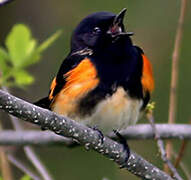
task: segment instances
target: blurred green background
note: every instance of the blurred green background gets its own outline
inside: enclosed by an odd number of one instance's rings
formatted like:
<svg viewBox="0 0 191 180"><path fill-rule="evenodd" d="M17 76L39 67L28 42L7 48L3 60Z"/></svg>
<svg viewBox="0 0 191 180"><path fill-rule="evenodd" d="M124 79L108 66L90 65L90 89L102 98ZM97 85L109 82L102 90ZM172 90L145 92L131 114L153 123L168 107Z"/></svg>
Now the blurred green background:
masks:
<svg viewBox="0 0 191 180"><path fill-rule="evenodd" d="M58 29L63 29L63 34L49 50L44 53L43 58L39 64L32 66L29 70L35 77L35 83L25 90L14 89L12 93L28 101L33 102L44 96L48 93L49 86L54 76L55 76L62 61L69 51L70 45L70 38L72 31L82 18L93 12L100 11L110 11L116 13L126 6L127 10L127 16L124 22L128 30L134 32L133 40L135 44L143 48L145 52L153 64L156 87L152 99L156 102L155 117L157 123L163 123L167 122L171 65L171 60L177 24L180 8L180 0L163 0L159 1L147 0L120 0L116 1L106 0L99 0L95 1L85 0L72 0L68 1L64 0L35 0L31 1L23 0L17 0L0 8L0 45L2 45L8 32L15 23L23 23L28 25L32 30L34 37L41 41L45 39ZM101 180L105 177L111 180L139 179L124 170L120 170L113 162L94 152L88 152L83 148L69 149L65 147L57 146L59 147L34 147L38 152L40 157L56 180L66 179L73 180ZM191 106L190 102L191 98L190 94L191 90L190 76L191 58L191 1L188 1L187 6L184 27L184 32L179 67L180 69L178 94L177 123L188 123L191 117L190 110ZM129 141L131 148L138 153L161 168L163 164L154 141ZM188 150L184 157L184 162L191 171L191 160ZM174 143L177 151L180 143L177 139ZM145 120L141 123L147 123Z"/></svg>

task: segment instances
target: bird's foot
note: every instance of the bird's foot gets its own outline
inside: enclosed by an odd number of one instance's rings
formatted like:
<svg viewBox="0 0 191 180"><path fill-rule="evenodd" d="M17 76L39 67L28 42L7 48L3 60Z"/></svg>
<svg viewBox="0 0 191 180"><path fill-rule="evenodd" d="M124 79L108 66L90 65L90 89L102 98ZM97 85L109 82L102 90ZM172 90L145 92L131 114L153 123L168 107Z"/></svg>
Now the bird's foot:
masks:
<svg viewBox="0 0 191 180"><path fill-rule="evenodd" d="M130 149L125 138L116 130L113 130L114 134L119 138L119 142L123 145L123 148L126 153L126 155L124 165L121 165L120 168L125 168L127 162L130 156Z"/></svg>
<svg viewBox="0 0 191 180"><path fill-rule="evenodd" d="M90 125L90 128L99 133L100 143L103 144L104 140L104 136L102 132L98 127L99 126L95 126L91 127Z"/></svg>
<svg viewBox="0 0 191 180"><path fill-rule="evenodd" d="M49 129L45 126L41 126L41 130L44 131Z"/></svg>

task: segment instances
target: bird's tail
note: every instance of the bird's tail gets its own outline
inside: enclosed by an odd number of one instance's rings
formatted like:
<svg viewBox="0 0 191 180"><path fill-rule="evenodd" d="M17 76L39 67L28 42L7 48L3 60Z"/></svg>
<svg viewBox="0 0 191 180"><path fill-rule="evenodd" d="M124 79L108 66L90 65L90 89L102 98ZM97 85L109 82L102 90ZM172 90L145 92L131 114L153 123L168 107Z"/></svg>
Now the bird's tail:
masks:
<svg viewBox="0 0 191 180"><path fill-rule="evenodd" d="M44 97L46 98L43 98L39 100L38 101L33 103L35 105L46 109L50 109L50 106L51 102L49 98L48 97Z"/></svg>

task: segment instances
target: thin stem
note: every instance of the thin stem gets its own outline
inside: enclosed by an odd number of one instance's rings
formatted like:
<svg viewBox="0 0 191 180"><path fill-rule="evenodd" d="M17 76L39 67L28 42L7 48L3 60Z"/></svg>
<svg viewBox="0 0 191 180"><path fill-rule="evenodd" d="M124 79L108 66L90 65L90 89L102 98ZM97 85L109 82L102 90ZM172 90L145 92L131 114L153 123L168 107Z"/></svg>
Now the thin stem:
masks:
<svg viewBox="0 0 191 180"><path fill-rule="evenodd" d="M27 156L30 160L41 175L42 176L44 180L52 180L52 178L49 174L46 168L39 159L33 149L29 146L25 146L24 149L25 152Z"/></svg>
<svg viewBox="0 0 191 180"><path fill-rule="evenodd" d="M0 156L1 168L2 178L6 180L13 180L11 169L10 165L7 159L7 156L3 147L1 147L0 150Z"/></svg>
<svg viewBox="0 0 191 180"><path fill-rule="evenodd" d="M171 171L173 175L173 177L174 177L178 180L182 180L182 179L178 173L176 169L171 162L167 157L163 141L162 140L160 137L155 125L154 116L153 118L152 110L148 110L147 115L147 117L153 129L155 136L156 141L157 139L157 143L160 153L161 153L161 157L164 162L168 167Z"/></svg>
<svg viewBox="0 0 191 180"><path fill-rule="evenodd" d="M172 56L172 67L171 78L170 93L169 110L168 123L173 124L171 123L175 123L176 116L177 100L177 94L178 80L178 76L179 72L178 69L180 52L180 48L182 40L183 32L183 26L185 14L186 8L186 0L181 0L181 5L180 14L178 22L177 30L175 40L174 48ZM167 156L170 160L172 153L172 143L169 141L168 140L166 147ZM168 168L166 165L165 170L167 172L168 172Z"/></svg>
<svg viewBox="0 0 191 180"><path fill-rule="evenodd" d="M188 180L191 180L191 173L190 173L188 168L185 166L185 163L184 165L181 161L180 164L179 164L181 168ZM177 159L178 157L178 155L173 151L172 153L175 158Z"/></svg>
<svg viewBox="0 0 191 180"><path fill-rule="evenodd" d="M24 148L23 148L25 153L28 158L32 163L38 172L40 173L44 180L52 180L52 178L48 172L46 168L38 157L35 152L31 146L24 146ZM10 117L14 126L17 132L18 129L18 131L22 131L22 127L19 121L16 117L10 115Z"/></svg>
<svg viewBox="0 0 191 180"><path fill-rule="evenodd" d="M9 162L7 160L7 156L5 152L5 148L4 147L0 147L0 160L2 175L3 179L9 180L13 180L13 178L11 168ZM0 131L4 130L3 129L2 124L0 121Z"/></svg>
<svg viewBox="0 0 191 180"><path fill-rule="evenodd" d="M175 164L174 162L176 169L178 167L184 155L186 148L188 144L188 140L185 140L185 138L182 142L180 149L178 153L178 155L176 159L175 160ZM191 125L191 121L190 119L190 123Z"/></svg>
<svg viewBox="0 0 191 180"><path fill-rule="evenodd" d="M180 162L181 162L182 159L186 148L188 143L188 140L183 140L181 146L180 150L174 164L176 165L173 165L177 168L178 167Z"/></svg>
<svg viewBox="0 0 191 180"><path fill-rule="evenodd" d="M8 160L19 169L24 173L29 175L32 179L36 180L40 180L40 178L30 170L25 166L27 165L25 165L20 161L15 158L12 154L8 154L7 157L8 155Z"/></svg>

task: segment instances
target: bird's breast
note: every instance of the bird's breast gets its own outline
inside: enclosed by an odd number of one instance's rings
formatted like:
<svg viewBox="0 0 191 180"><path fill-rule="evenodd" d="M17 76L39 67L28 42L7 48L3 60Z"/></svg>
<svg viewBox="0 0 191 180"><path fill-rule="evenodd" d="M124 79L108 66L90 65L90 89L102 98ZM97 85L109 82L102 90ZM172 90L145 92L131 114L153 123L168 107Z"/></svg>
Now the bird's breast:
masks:
<svg viewBox="0 0 191 180"><path fill-rule="evenodd" d="M111 131L113 129L118 129L118 130L126 128L128 125L132 125L136 123L138 119L140 110L143 104L142 100L135 97L130 96L128 90L119 84L116 84L115 90L112 90L112 86L105 86L112 83L117 82L113 73L104 72L104 74L100 74L96 71L100 68L95 68L94 64L88 59L84 59L79 65L70 71L65 75L66 79L66 83L62 90L58 94L54 99L52 103L51 108L54 112L67 116L79 122L92 126L98 126L99 129L105 132ZM122 72L117 73L122 74L125 78L129 76L123 74L123 69L120 68ZM107 77L106 74L109 75L106 82L103 82L104 77Z"/></svg>
<svg viewBox="0 0 191 180"><path fill-rule="evenodd" d="M113 129L122 130L120 129L124 129L129 125L135 125L139 117L140 110L142 106L142 100L133 98L129 96L127 92L121 87L118 87L118 88L114 94L102 100L96 105L94 110L90 116L83 119L78 119L78 121L82 121L82 122L91 126L98 126L102 131L107 132L112 131Z"/></svg>

